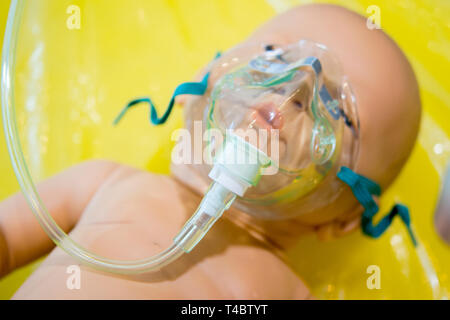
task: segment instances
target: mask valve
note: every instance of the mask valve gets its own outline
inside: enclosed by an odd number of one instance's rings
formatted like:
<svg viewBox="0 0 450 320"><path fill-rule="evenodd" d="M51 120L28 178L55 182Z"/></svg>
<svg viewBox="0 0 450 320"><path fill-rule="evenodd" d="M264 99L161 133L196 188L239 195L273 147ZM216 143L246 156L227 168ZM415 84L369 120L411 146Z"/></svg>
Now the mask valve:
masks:
<svg viewBox="0 0 450 320"><path fill-rule="evenodd" d="M226 138L223 146L217 155L214 160L214 165L209 175L210 178L214 181L210 186L197 210L193 215L186 223L178 235L174 238L174 243L188 254L206 234L215 222L222 216L223 212L229 208L237 196L243 196L248 188L257 184L261 176L261 169L268 167L271 163L270 158L248 142L236 135L230 134Z"/></svg>

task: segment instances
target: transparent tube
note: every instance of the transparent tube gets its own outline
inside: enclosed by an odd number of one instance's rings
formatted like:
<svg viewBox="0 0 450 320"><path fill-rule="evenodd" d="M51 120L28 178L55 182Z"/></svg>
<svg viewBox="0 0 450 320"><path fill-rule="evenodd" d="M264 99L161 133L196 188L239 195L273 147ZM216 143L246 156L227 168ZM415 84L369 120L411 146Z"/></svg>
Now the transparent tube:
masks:
<svg viewBox="0 0 450 320"><path fill-rule="evenodd" d="M183 253L191 250L211 227L214 222L220 217L223 212L231 203L235 196L230 196L227 192L223 193L225 205L216 207L221 211L213 215L204 215L204 204L210 200L204 200L197 211L175 239L173 244L164 251L152 257L140 260L124 261L108 259L91 252L84 248L74 241L58 226L45 207L37 192L27 167L20 143L15 114L14 87L16 62L15 57L21 18L26 0L13 0L11 3L5 35L2 56L2 81L1 92L4 130L13 168L18 181L28 203L37 219L44 230L53 241L66 252L87 266L104 271L123 274L135 274L158 270L180 257ZM215 190L221 187L214 187ZM209 216L209 220L204 218Z"/></svg>
<svg viewBox="0 0 450 320"><path fill-rule="evenodd" d="M180 232L174 239L173 244L164 251L156 255L142 260L124 261L108 259L91 252L81 246L70 238L57 224L46 209L37 192L27 167L20 143L15 114L14 87L15 67L16 63L15 58L20 22L26 0L13 0L10 8L4 42L2 58L2 85L1 89L4 129L12 164L18 181L28 203L37 219L44 230L53 241L66 252L86 265L99 270L115 273L128 274L135 274L158 270L174 261L183 254L191 251L229 207L236 198L235 194L220 183L213 182L195 213L187 222ZM244 185L246 190L247 184L240 179L256 179L255 175L259 175L259 163L255 166L244 166L239 177L231 174L234 178L225 179L225 184L231 181L233 186ZM227 176L230 174L229 167L223 164L215 170ZM239 140L229 138L230 143L234 146Z"/></svg>
<svg viewBox="0 0 450 320"><path fill-rule="evenodd" d="M236 195L215 181L209 188L200 205L194 214L186 223L180 232L175 238L174 241L187 253L189 253L207 233L215 222L221 217L224 211L228 209L236 198Z"/></svg>
<svg viewBox="0 0 450 320"><path fill-rule="evenodd" d="M163 252L150 258L131 261L123 261L108 259L95 254L82 247L71 239L56 223L46 209L38 195L27 168L21 149L15 116L14 91L14 82L15 56L20 22L26 0L13 0L11 3L5 35L2 56L2 102L4 129L13 168L21 188L33 212L44 230L55 243L69 254L79 260L84 264L103 271L126 274L141 273L160 269L179 257L184 252L175 243Z"/></svg>

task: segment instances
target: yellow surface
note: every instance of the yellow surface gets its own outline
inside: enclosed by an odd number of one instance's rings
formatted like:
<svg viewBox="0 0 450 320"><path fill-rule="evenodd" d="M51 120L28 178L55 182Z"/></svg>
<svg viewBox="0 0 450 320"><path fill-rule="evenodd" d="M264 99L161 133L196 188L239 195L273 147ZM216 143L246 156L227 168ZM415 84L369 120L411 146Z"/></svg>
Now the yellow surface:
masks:
<svg viewBox="0 0 450 320"><path fill-rule="evenodd" d="M163 111L174 88L179 82L188 80L220 50L228 48L242 40L260 24L275 14L295 4L312 1L242 0L207 1L203 0L130 1L120 0L35 0L28 2L19 39L17 75L17 113L22 142L32 175L39 180L85 159L108 158L157 172L167 173L171 148L170 133L182 125L182 113L179 107L166 125L156 128L148 124L146 111L142 109L132 111L117 129L110 124L118 110L131 98L150 95ZM450 10L448 1L390 1L336 1L368 17L365 9L370 5L379 5L381 12L381 27L394 38L405 52L416 70L421 88L424 110L422 129L412 157L398 179L381 200L382 211L387 211L394 201L401 201L410 206L415 230L423 246L419 252L413 249L402 225L397 221L381 239L374 241L358 233L331 243L319 243L313 238L304 238L292 252L296 261L295 268L317 297L334 299L385 298L443 298L450 289L450 249L436 235L432 222L441 176L450 154L450 84L447 79L450 72ZM2 136L0 143L1 199L18 190ZM34 267L27 267L0 281L0 298L9 298ZM73 3L81 8L81 30L68 30L66 8ZM375 264L381 269L381 290L368 290L366 268ZM0 30L2 35L9 1L0 1Z"/></svg>

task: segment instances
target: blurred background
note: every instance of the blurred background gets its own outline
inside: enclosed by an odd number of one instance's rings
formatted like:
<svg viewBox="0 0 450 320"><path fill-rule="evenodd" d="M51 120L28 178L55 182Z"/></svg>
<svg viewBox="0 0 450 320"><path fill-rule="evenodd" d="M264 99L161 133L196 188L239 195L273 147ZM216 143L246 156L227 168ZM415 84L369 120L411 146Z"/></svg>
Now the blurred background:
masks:
<svg viewBox="0 0 450 320"><path fill-rule="evenodd" d="M414 229L422 246L416 251L399 220L378 240L368 239L359 232L330 243L320 243L313 237L305 237L291 252L296 272L306 281L316 297L326 299L443 299L450 294L450 247L437 234L433 221L447 164L450 158L450 20L450 2L446 0L367 0L325 1L277 0L95 0L27 0L18 41L16 76L16 114L23 151L34 180L39 181L83 160L98 158L107 158L159 173L169 173L170 152L173 145L170 141L171 131L183 126L182 111L178 108L165 126L155 128L148 124L146 110L131 112L119 128L112 128L111 121L124 104L132 98L149 95L163 111L176 85L191 79L201 67L208 63L218 50L224 50L245 39L255 28L275 15L295 5L316 2L340 4L369 18L378 8L381 28L397 42L409 59L418 77L424 110L419 137L410 159L399 177L381 198L381 212L387 212L394 201L401 201L410 207ZM10 162L2 130L0 136L0 201L19 190ZM0 299L8 299L38 264L38 261L0 280ZM381 269L381 289L369 289L366 284L367 268L373 264ZM0 5L0 33L3 37L10 0L1 0ZM81 25L66 24L74 11L67 11L72 5L80 9Z"/></svg>

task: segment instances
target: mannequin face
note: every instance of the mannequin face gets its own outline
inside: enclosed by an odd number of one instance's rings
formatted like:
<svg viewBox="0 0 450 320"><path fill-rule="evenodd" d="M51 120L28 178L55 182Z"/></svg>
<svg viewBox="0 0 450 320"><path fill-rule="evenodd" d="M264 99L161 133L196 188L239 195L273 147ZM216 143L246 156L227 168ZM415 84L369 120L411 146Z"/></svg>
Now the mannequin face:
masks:
<svg viewBox="0 0 450 320"><path fill-rule="evenodd" d="M377 182L384 189L394 180L409 156L417 135L420 120L421 106L417 83L413 72L405 56L393 41L381 30L372 30L368 29L364 18L343 8L329 5L309 5L291 10L277 17L260 28L246 41L226 52L220 60L225 61L231 56L255 53L268 44L289 44L305 38L326 45L340 61L343 71L352 87L356 100L360 122L360 150L355 171ZM318 211L299 216L295 221L303 225L308 225L315 229L331 228L334 235L345 233L358 225L359 217L362 210L349 190L340 195L334 202ZM255 120L273 127L270 115L275 115L277 125L282 125L284 120L278 116L277 108L272 105L262 105L256 108ZM263 222L254 222L249 218L244 218L271 230L277 229L281 233L289 234L288 228L296 228L294 224L279 222L268 226ZM209 83L214 84L221 75L212 72ZM186 106L194 100L203 98L186 98L185 102Z"/></svg>

